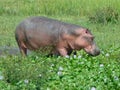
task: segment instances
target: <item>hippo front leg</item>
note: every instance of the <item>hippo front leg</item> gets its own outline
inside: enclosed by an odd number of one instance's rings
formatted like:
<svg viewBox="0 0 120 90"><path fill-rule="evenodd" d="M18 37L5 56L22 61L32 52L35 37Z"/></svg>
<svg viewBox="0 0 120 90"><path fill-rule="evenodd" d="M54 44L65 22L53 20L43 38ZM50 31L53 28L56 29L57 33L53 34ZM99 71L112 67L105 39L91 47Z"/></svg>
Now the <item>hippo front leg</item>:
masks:
<svg viewBox="0 0 120 90"><path fill-rule="evenodd" d="M47 57L52 56L61 56L65 57L69 55L67 55L67 50L62 48L63 49L56 49L51 51L47 56Z"/></svg>
<svg viewBox="0 0 120 90"><path fill-rule="evenodd" d="M65 57L68 56L68 53L66 49L65 48L62 48L58 49L58 51L60 55L61 56Z"/></svg>

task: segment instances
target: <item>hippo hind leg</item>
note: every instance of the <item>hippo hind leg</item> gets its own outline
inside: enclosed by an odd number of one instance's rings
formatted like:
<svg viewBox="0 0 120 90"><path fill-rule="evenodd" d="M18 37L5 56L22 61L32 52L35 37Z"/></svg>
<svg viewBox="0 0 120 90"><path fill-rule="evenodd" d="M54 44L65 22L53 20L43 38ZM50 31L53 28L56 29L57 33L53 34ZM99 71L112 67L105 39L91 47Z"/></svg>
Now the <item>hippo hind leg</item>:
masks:
<svg viewBox="0 0 120 90"><path fill-rule="evenodd" d="M19 47L20 51L23 56L26 56L27 54L27 48L24 41L25 41L25 36L24 32L21 31L21 29L17 29L15 33L15 38Z"/></svg>
<svg viewBox="0 0 120 90"><path fill-rule="evenodd" d="M26 56L27 54L27 49L24 43L25 42L18 42L18 44L20 51L23 56Z"/></svg>

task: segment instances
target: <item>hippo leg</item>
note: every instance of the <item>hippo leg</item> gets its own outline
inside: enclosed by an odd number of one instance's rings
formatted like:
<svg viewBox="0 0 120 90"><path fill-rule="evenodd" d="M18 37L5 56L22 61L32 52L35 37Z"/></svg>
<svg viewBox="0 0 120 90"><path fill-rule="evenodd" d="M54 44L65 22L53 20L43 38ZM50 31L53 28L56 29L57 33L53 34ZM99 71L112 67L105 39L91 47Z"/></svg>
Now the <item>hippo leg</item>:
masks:
<svg viewBox="0 0 120 90"><path fill-rule="evenodd" d="M18 42L18 44L20 51L23 56L26 56L27 54L27 49L24 43L22 42Z"/></svg>
<svg viewBox="0 0 120 90"><path fill-rule="evenodd" d="M51 50L51 52L46 56L49 57L56 56L60 56L60 54L56 49L54 50L55 49Z"/></svg>
<svg viewBox="0 0 120 90"><path fill-rule="evenodd" d="M20 49L20 51L24 57L25 56L27 55L27 48L23 47L19 47Z"/></svg>
<svg viewBox="0 0 120 90"><path fill-rule="evenodd" d="M49 55L53 56L51 55L60 56L70 56L73 52L73 55L76 55L78 53L76 51L70 50L67 51L66 49L62 48L63 49L58 49L54 51Z"/></svg>
<svg viewBox="0 0 120 90"><path fill-rule="evenodd" d="M66 49L65 48L62 48L58 49L59 54L62 56L68 56L68 53Z"/></svg>
<svg viewBox="0 0 120 90"><path fill-rule="evenodd" d="M51 54L46 55L49 57L50 56L68 56L67 50L63 48L62 49L60 48L58 49L53 50L49 53Z"/></svg>

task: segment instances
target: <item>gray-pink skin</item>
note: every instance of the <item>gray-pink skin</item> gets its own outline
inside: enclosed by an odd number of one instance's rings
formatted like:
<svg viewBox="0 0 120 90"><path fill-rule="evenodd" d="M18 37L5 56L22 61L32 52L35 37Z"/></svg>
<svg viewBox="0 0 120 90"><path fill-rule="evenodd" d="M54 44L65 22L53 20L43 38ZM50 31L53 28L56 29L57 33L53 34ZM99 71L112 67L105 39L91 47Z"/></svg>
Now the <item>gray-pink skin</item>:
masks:
<svg viewBox="0 0 120 90"><path fill-rule="evenodd" d="M73 51L80 50L82 49L90 55L95 56L96 56L100 54L100 51L96 45L94 41L94 37L88 29L81 27L77 25L65 23L60 21L44 17L31 17L22 21L17 27L15 33L15 37L19 47L21 53L25 56L27 55L27 49L32 50L36 50L34 51L41 50L43 49L41 48L50 47L51 47L50 52L47 54L55 55L66 56L70 55Z"/></svg>

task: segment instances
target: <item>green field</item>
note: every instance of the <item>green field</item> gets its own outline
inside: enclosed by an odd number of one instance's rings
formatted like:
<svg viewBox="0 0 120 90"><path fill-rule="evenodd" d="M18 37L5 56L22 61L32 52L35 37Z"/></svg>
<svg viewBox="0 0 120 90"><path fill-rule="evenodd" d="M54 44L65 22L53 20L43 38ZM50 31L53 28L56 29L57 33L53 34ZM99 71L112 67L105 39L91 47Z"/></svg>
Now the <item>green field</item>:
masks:
<svg viewBox="0 0 120 90"><path fill-rule="evenodd" d="M1 51L5 52L0 56L0 90L119 90L120 88L120 0L0 0L0 53ZM10 50L2 47L7 47L11 49L18 47L15 38L14 33L15 29L19 22L26 18L31 16L44 16L52 18L66 22L76 24L84 27L89 28L94 35L95 36L95 40L101 51L100 55L96 57L89 57L86 53L82 51L78 51L76 56L71 55L69 58L59 57L51 57L47 58L39 53L32 52L31 54L26 57L21 57L21 54L15 55L11 55L7 52ZM91 21L91 16L92 18L93 21Z"/></svg>

